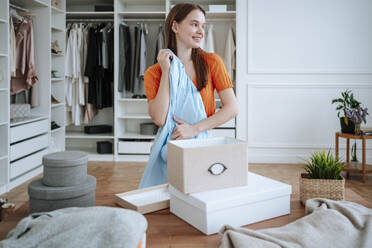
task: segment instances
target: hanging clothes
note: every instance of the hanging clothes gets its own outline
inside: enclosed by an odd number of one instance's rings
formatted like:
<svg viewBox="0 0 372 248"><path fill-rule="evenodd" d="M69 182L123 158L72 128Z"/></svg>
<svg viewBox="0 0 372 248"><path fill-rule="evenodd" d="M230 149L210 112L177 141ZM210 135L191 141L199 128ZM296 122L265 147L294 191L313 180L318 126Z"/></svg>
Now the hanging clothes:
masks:
<svg viewBox="0 0 372 248"><path fill-rule="evenodd" d="M137 26L135 26L134 29L135 45L134 58L131 76L131 82L130 89L129 91L133 93L135 92L135 87L138 83L139 85L139 80L140 60L140 54L141 34L141 28Z"/></svg>
<svg viewBox="0 0 372 248"><path fill-rule="evenodd" d="M16 75L16 56L17 58L16 51L16 37L14 29L13 20L11 17L9 21L10 46L10 72L12 77L15 77Z"/></svg>
<svg viewBox="0 0 372 248"><path fill-rule="evenodd" d="M235 69L236 69L235 65L236 57L236 49L234 35L232 27L230 27L228 31L226 43L225 47L224 60L225 65L228 73L231 79L233 80L234 74Z"/></svg>
<svg viewBox="0 0 372 248"><path fill-rule="evenodd" d="M144 74L147 68L147 63L146 65L147 57L147 47L145 34L146 36L148 32L146 24L145 23L145 27L141 27L140 46L140 59L139 74L140 80L144 81L143 80ZM142 88L140 84L138 88Z"/></svg>
<svg viewBox="0 0 372 248"><path fill-rule="evenodd" d="M164 48L165 46L164 37L164 33L162 25L160 25L159 28L156 42L155 49L155 53L154 64L158 63L157 62L157 56L160 50Z"/></svg>
<svg viewBox="0 0 372 248"><path fill-rule="evenodd" d="M215 49L214 34L214 29L213 24L210 24L208 28L205 47L205 51L211 53L215 53Z"/></svg>
<svg viewBox="0 0 372 248"><path fill-rule="evenodd" d="M200 48L205 51L206 51L206 46L207 32L205 31L203 39L201 39L200 44Z"/></svg>
<svg viewBox="0 0 372 248"><path fill-rule="evenodd" d="M33 23L31 18L26 18L21 22L15 25L13 22L15 38L15 43L11 44L11 48L14 49L15 47L15 54L13 49L11 53L11 57L16 56L12 63L15 63L15 76L13 70L10 84L10 90L11 94L15 94L24 91L28 90L35 86L38 80L36 73L35 65L34 52L34 44ZM39 104L39 92L37 88L32 96L31 102L33 107L38 106ZM10 39L14 41L14 37ZM14 68L10 69L14 70Z"/></svg>
<svg viewBox="0 0 372 248"><path fill-rule="evenodd" d="M85 124L89 124L94 118L96 116L97 112L93 104L88 103L89 87L89 79L85 74L86 63L88 50L88 45L89 25L87 25L87 26L83 28L83 43L82 54L81 71L83 78L85 93L85 103L84 122Z"/></svg>
<svg viewBox="0 0 372 248"><path fill-rule="evenodd" d="M102 53L103 39L103 34L101 31L104 27L104 23L95 27L89 27L89 40L88 45L87 60L85 70L85 76L89 77L88 98L88 103L93 104L96 109L100 109L108 107L112 107L112 102L113 94L112 88L113 74L112 76L113 68L113 64L110 60L108 69L103 68L103 58L104 54ZM106 41L107 41L107 50L111 51L109 55L111 61L113 58L112 53L113 45L113 32L112 28L108 28L106 32L110 32L109 36Z"/></svg>
<svg viewBox="0 0 372 248"><path fill-rule="evenodd" d="M131 59L132 53L131 42L130 31L129 27L126 23L122 22L119 26L119 73L118 90L119 92L123 92L125 87L125 91L130 91L131 87L130 78L131 80L131 71L132 63Z"/></svg>
<svg viewBox="0 0 372 248"><path fill-rule="evenodd" d="M81 72L81 55L80 50L82 47L83 39L82 28L77 26L75 23L70 30L69 34L69 38L67 43L66 54L65 74L66 78L66 101L68 106L71 107L71 120L74 125L81 125L82 119L82 107L85 103L84 94L84 89L83 80Z"/></svg>

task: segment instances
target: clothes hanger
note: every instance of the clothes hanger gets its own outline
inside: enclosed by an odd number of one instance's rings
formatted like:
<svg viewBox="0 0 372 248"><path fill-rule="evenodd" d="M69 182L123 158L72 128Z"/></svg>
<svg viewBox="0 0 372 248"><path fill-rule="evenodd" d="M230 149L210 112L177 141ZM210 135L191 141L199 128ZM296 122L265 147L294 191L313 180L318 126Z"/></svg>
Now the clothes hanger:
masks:
<svg viewBox="0 0 372 248"><path fill-rule="evenodd" d="M147 27L147 23L144 24L145 33L147 36L149 32Z"/></svg>
<svg viewBox="0 0 372 248"><path fill-rule="evenodd" d="M21 21L25 21L24 17L20 16L16 10L11 8L10 10L10 14L13 18L18 19L16 20L23 22Z"/></svg>

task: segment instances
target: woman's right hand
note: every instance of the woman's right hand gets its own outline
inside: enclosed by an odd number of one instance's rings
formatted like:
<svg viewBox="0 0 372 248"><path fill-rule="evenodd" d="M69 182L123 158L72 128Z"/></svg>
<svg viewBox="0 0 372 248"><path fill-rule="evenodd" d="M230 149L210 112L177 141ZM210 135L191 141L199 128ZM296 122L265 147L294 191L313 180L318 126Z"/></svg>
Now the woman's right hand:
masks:
<svg viewBox="0 0 372 248"><path fill-rule="evenodd" d="M170 60L173 57L171 53L168 49L161 49L158 54L157 59L158 62L163 72L164 71L169 71L170 67Z"/></svg>

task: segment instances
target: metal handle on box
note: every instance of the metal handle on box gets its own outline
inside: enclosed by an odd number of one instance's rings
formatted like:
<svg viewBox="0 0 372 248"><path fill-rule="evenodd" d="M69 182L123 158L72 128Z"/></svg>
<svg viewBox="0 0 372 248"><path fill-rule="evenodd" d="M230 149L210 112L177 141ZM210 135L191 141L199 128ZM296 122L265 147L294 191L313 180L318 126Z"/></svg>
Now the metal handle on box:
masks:
<svg viewBox="0 0 372 248"><path fill-rule="evenodd" d="M208 170L211 174L216 176L220 175L226 171L227 169L227 168L224 164L220 163L215 163L211 165Z"/></svg>

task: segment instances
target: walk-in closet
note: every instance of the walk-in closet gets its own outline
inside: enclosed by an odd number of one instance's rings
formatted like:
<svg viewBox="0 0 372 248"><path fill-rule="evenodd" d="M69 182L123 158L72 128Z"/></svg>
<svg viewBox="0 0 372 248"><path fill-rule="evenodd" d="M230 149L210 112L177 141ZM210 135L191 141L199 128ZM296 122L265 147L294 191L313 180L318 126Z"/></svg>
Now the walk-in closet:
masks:
<svg viewBox="0 0 372 248"><path fill-rule="evenodd" d="M156 128L148 114L147 100L144 89L143 76L147 68L155 63L158 50L164 48L164 21L172 5L183 1L169 0L114 0L110 1L96 0L0 0L0 102L1 106L0 121L0 193L6 192L25 181L42 172L41 160L43 155L52 152L67 150L80 150L88 153L90 161L147 161L156 133ZM195 1L207 11L204 50L216 53L223 59L235 86L235 59L236 5L235 1L212 1L201 0ZM35 70L35 82L24 89L14 90L14 79L17 66L14 62L12 41L13 33L11 26L21 23L33 24L33 66ZM214 136L225 136L236 137L235 119L211 131ZM209 5L222 3L227 8L223 11L209 11ZM97 65L91 63L97 55L100 59ZM217 109L221 106L216 92ZM96 45L91 48L92 43L88 39L94 39ZM91 131L98 126L100 131Z"/></svg>
<svg viewBox="0 0 372 248"><path fill-rule="evenodd" d="M1 0L0 5L1 10L0 19L0 75L0 99L1 103L0 132L0 192L6 192L25 181L42 172L42 156L50 152L65 150L65 125L64 78L63 74L64 69L65 19L65 1L59 1L59 6L52 6L49 0ZM51 51L52 42L58 40L60 51L57 55ZM53 69L63 73L58 76L53 75ZM53 123L58 123L57 129Z"/></svg>

